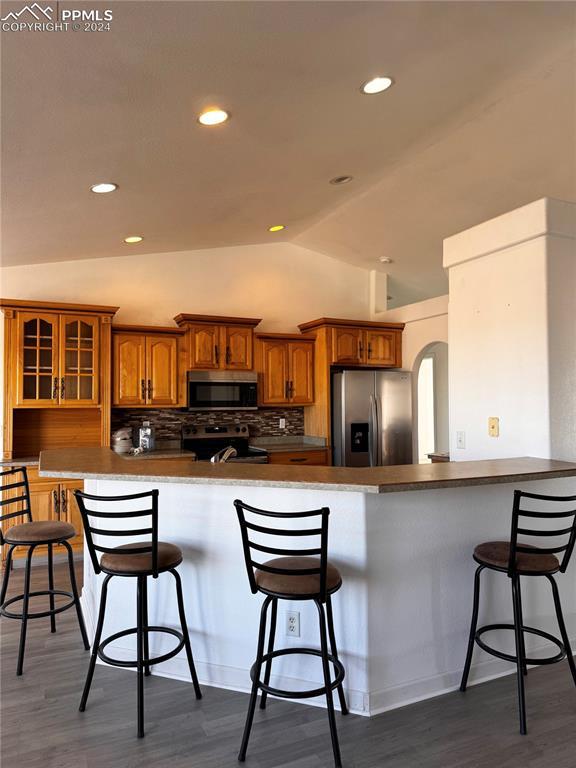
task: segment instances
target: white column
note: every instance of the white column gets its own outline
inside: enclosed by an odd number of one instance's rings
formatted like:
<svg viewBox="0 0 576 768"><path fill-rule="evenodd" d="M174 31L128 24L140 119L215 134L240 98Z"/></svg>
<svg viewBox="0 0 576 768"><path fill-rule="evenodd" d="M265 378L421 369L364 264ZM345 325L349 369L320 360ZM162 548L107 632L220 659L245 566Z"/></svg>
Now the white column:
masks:
<svg viewBox="0 0 576 768"><path fill-rule="evenodd" d="M444 265L449 271L450 452L452 460L469 460L527 455L570 460L576 455L576 204L544 198L444 240ZM488 417L499 417L499 437L489 436ZM458 447L459 442L456 433L463 433L464 447Z"/></svg>

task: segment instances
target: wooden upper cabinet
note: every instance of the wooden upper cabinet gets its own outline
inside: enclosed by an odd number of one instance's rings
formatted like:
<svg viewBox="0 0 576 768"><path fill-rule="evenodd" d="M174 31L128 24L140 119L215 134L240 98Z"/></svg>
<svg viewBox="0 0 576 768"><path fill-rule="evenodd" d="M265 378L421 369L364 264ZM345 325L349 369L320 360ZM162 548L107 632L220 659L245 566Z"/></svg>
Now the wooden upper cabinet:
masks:
<svg viewBox="0 0 576 768"><path fill-rule="evenodd" d="M165 337L159 336L146 336L146 375L148 404L155 406L174 406L178 404L178 341L176 337L170 336Z"/></svg>
<svg viewBox="0 0 576 768"><path fill-rule="evenodd" d="M320 334L322 346L326 350L328 363L349 366L402 367L402 339L403 323L381 323L370 321L358 321L329 318L322 318L317 320L299 325L300 331L308 336Z"/></svg>
<svg viewBox="0 0 576 768"><path fill-rule="evenodd" d="M177 406L179 402L178 393L179 369L178 361L179 341L183 336L183 332L177 329L150 327L148 334L145 326L113 326L113 406L130 407Z"/></svg>
<svg viewBox="0 0 576 768"><path fill-rule="evenodd" d="M261 405L308 405L314 401L314 340L307 340L295 335L273 334L259 334L257 338L257 354L259 377L259 401Z"/></svg>
<svg viewBox="0 0 576 768"><path fill-rule="evenodd" d="M79 406L97 405L99 401L99 322L98 318L88 316L60 315L59 345L60 357L60 405Z"/></svg>
<svg viewBox="0 0 576 768"><path fill-rule="evenodd" d="M253 367L253 331L252 327L233 326L225 326L221 328L221 345L224 350L224 367L228 369L237 370L251 370Z"/></svg>
<svg viewBox="0 0 576 768"><path fill-rule="evenodd" d="M113 333L113 406L122 405L128 407L146 405L146 378L145 371L146 359L145 350L146 338L143 334L129 333Z"/></svg>
<svg viewBox="0 0 576 768"><path fill-rule="evenodd" d="M214 369L237 370L252 370L254 365L253 359L254 329L261 319L249 318L241 318L201 315L179 314L174 319L178 326L186 331L188 338L189 352L188 367L192 369L207 370Z"/></svg>
<svg viewBox="0 0 576 768"><path fill-rule="evenodd" d="M398 333L393 331L367 330L365 333L365 340L366 362L368 365L383 366L395 366L397 358L396 348L398 340Z"/></svg>
<svg viewBox="0 0 576 768"><path fill-rule="evenodd" d="M99 338L100 318L88 315L18 312L16 326L15 406L34 407L58 407L67 406L78 407L95 406L99 404L100 352Z"/></svg>
<svg viewBox="0 0 576 768"><path fill-rule="evenodd" d="M261 343L260 357L261 361L260 368L260 388L259 397L261 405L279 405L288 403L288 385L289 379L287 342L283 340L264 339Z"/></svg>
<svg viewBox="0 0 576 768"><path fill-rule="evenodd" d="M289 396L290 402L296 405L307 405L314 402L314 344L309 341L290 341L288 345L289 377Z"/></svg>
<svg viewBox="0 0 576 768"><path fill-rule="evenodd" d="M59 323L57 314L21 312L17 316L16 325L15 364L13 368L14 374L15 405L30 407L58 406L60 387L58 344Z"/></svg>
<svg viewBox="0 0 576 768"><path fill-rule="evenodd" d="M198 325L189 327L190 368L209 369L218 369L220 365L221 350L220 349L220 327L216 325Z"/></svg>
<svg viewBox="0 0 576 768"><path fill-rule="evenodd" d="M332 362L337 363L341 363L358 364L362 362L364 353L362 330L358 328L338 327L333 330L332 339Z"/></svg>

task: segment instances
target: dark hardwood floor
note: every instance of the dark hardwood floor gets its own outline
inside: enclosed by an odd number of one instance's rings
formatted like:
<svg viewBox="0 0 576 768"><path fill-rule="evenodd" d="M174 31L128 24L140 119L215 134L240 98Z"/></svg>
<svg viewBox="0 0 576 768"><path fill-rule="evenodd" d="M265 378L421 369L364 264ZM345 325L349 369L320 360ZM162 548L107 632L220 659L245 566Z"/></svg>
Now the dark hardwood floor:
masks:
<svg viewBox="0 0 576 768"><path fill-rule="evenodd" d="M197 703L191 685L155 676L146 680L146 738L136 738L136 679L133 672L98 665L86 713L77 712L89 655L83 650L73 610L57 616L57 634L50 634L48 618L30 622L23 678L15 675L20 622L4 619L0 621L1 655L0 721L1 737L0 765L6 768L235 768L248 699L246 695L203 686L204 699ZM576 691L565 663L551 667L530 670L527 683L529 736L518 735L515 682L512 676L469 689L468 694L453 693L369 719L357 716L337 717L345 768L576 768ZM246 768L332 768L331 750L325 710L271 699L265 713L257 709ZM22 589L22 569L16 569L11 576L10 596ZM45 584L45 567L34 568L33 583L40 590ZM68 588L65 567L57 565L56 587Z"/></svg>

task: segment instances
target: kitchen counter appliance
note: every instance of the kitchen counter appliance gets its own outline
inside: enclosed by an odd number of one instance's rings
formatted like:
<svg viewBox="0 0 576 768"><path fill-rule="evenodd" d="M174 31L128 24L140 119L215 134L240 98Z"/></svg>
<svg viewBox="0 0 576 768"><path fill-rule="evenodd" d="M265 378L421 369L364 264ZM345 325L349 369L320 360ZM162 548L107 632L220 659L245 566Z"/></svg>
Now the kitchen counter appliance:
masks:
<svg viewBox="0 0 576 768"><path fill-rule="evenodd" d="M265 449L249 446L249 429L247 425L240 423L224 423L216 425L182 425L182 449L192 451L196 454L198 461L208 461L219 452L223 452L229 447L235 449L237 455L231 455L225 460L229 463L268 463L268 454Z"/></svg>
<svg viewBox="0 0 576 768"><path fill-rule="evenodd" d="M188 394L187 405L189 411L231 410L257 410L257 374L253 372L223 371L189 371L187 377L187 390Z"/></svg>
<svg viewBox="0 0 576 768"><path fill-rule="evenodd" d="M344 370L334 372L332 378L332 408L333 462L334 466L349 466L354 467L411 464L413 460L412 441L412 395L411 374L405 371L393 370Z"/></svg>

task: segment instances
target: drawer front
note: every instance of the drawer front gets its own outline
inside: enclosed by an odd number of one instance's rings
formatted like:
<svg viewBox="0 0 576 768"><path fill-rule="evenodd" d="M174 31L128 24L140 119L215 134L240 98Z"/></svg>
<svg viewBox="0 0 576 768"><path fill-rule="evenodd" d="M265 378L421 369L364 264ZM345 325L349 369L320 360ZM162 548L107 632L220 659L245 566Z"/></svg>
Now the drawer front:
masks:
<svg viewBox="0 0 576 768"><path fill-rule="evenodd" d="M308 450L289 452L271 452L269 455L269 463L274 464L293 464L298 465L302 464L311 465L327 465L327 449L320 449L318 450Z"/></svg>

